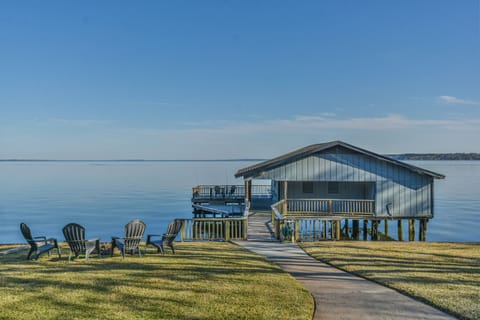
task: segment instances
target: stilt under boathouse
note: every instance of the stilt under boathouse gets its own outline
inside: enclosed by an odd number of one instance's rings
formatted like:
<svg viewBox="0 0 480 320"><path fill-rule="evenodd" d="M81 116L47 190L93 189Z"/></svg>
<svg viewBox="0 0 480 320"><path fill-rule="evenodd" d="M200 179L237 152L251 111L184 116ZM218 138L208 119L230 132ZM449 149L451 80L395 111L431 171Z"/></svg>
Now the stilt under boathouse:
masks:
<svg viewBox="0 0 480 320"><path fill-rule="evenodd" d="M292 241L338 240L342 239L361 240L412 240L426 241L427 222L434 217L434 179L444 179L444 175L427 170L339 141L311 145L261 163L238 170L234 177L244 177L244 202L247 209L251 207L252 195L252 181L256 179L271 179L271 225L276 237L281 240L285 235L286 225L291 231ZM393 233L395 226L398 232Z"/></svg>

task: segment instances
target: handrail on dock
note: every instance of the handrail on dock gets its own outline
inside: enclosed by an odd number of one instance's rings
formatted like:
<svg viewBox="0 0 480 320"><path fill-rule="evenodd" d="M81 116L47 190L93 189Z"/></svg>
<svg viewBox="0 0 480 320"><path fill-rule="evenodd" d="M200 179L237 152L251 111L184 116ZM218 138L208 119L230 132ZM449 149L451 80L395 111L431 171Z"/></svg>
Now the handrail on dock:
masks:
<svg viewBox="0 0 480 320"><path fill-rule="evenodd" d="M181 241L219 241L242 240L247 240L247 233L248 221L247 217L243 217L239 218L203 218L185 219L185 221L181 231Z"/></svg>

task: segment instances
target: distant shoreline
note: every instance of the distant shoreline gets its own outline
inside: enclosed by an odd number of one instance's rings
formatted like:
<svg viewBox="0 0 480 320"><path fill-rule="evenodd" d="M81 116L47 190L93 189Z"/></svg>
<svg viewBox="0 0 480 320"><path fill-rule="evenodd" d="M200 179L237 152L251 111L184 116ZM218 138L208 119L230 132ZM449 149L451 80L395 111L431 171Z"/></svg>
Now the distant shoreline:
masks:
<svg viewBox="0 0 480 320"><path fill-rule="evenodd" d="M52 159L0 159L0 162L246 162L263 161L266 159L186 159L188 160L182 159L159 159L155 160L135 159L116 159L104 160L94 159L86 160L70 159L66 160Z"/></svg>
<svg viewBox="0 0 480 320"><path fill-rule="evenodd" d="M256 158L240 158L238 159L149 159L86 159L88 160L70 159L63 160L57 159L0 159L0 162L258 162L267 160L268 159ZM448 161L465 160L480 160L480 153L406 153L404 154L390 154L384 155L397 160L444 160Z"/></svg>
<svg viewBox="0 0 480 320"><path fill-rule="evenodd" d="M480 160L480 153L409 153L405 154L397 154L387 155L387 156L397 160L444 160L448 161L465 160Z"/></svg>

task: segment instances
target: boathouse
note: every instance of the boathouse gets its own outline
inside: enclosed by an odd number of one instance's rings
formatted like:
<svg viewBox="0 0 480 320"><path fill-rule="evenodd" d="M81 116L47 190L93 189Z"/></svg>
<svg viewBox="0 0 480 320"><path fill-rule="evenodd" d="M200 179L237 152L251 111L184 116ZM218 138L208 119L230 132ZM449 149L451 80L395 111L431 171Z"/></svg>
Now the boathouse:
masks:
<svg viewBox="0 0 480 320"><path fill-rule="evenodd" d="M404 237L403 222L408 220L408 228L405 233L410 240L414 240L416 225L418 226L418 240L425 240L428 220L434 218L434 179L445 179L444 175L427 170L339 141L311 145L263 162L238 170L235 177L244 179L244 187L245 201L247 208L252 200L252 181L256 179L271 179L271 194L272 224L276 235L280 238L286 224L294 229L292 241L302 241L328 239L392 239L388 232L389 221L397 221L397 233L395 238L401 241ZM359 225L363 222L363 228Z"/></svg>

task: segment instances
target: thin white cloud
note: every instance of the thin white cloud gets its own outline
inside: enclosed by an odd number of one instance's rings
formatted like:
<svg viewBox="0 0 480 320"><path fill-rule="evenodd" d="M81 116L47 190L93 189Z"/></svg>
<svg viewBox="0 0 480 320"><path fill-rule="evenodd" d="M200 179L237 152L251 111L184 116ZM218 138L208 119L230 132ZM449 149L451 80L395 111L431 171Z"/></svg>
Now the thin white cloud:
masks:
<svg viewBox="0 0 480 320"><path fill-rule="evenodd" d="M475 101L462 99L457 97L444 95L438 97L438 100L443 103L452 104L471 105L479 105L480 103Z"/></svg>
<svg viewBox="0 0 480 320"><path fill-rule="evenodd" d="M67 126L83 127L98 126L102 126L107 125L112 123L113 122L107 120L85 119L70 119L56 118L52 118L41 123L43 124L50 125L55 124Z"/></svg>

